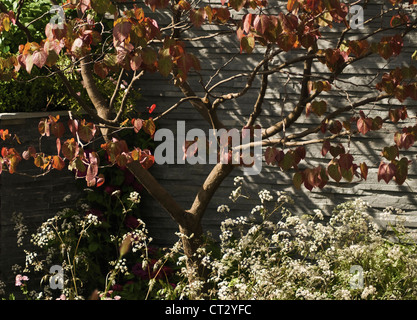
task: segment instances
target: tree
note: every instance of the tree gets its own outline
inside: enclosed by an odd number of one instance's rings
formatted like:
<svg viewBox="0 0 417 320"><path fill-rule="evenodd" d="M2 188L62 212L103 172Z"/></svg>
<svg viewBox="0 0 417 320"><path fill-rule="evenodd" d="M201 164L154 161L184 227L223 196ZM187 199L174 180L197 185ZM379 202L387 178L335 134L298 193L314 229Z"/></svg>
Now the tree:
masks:
<svg viewBox="0 0 417 320"><path fill-rule="evenodd" d="M338 139L345 137L351 139L380 130L387 122L399 123L408 117L407 107L392 108L388 102L385 118L361 110L368 104L395 100L417 99L417 70L412 63L390 70L380 70L372 75L373 79L366 87L369 93L353 102L345 88L352 84L344 75L348 69L367 59L393 60L405 49L406 39L414 34L417 22L413 15L417 1L390 0L390 4L381 4L381 11L363 22L358 8L338 0L291 0L268 4L268 0L223 0L205 5L185 0L146 0L145 3L103 0L68 0L63 3L51 0L57 11L65 8L65 17L45 25L44 39L36 43L27 25L19 21L19 13L26 2L18 1L15 12L0 1L0 31L5 32L17 27L26 37L26 43L21 44L17 52L1 58L1 78L14 77L20 72L31 73L33 68L44 68L64 83L70 95L89 116L90 120L69 119L68 126L74 137L63 141L65 126L57 116L42 120L38 128L41 135L56 137L57 155L44 155L32 147L21 153L14 147L3 147L1 154L4 169L14 174L20 161L33 158L35 165L46 170L61 170L67 166L81 172L90 186L103 184L96 152L86 153L83 148L100 134L104 140L100 148L106 150L110 162L128 169L179 225L191 280L203 276L198 259L194 254L201 245L203 231L201 220L216 190L236 166L247 165L243 160L233 161L231 143L215 165L198 191L190 208L182 208L147 170L155 160L149 150L131 149L117 136L118 130L143 130L153 136L159 119L167 116L188 101L213 129L227 129L220 116L219 105L245 96L251 90L257 89L257 99L243 129L262 128L262 137L249 143L250 148L258 144L265 148L265 162L283 170L293 172L293 182L296 188L322 188L331 180L367 180L368 168L366 162L358 163ZM214 76L207 80L200 76L203 94L197 94L190 84L190 74L197 74L206 59L187 52L187 45L196 40L214 40L223 36L240 43L240 56L247 64L256 51L262 54L249 72L238 72L213 84ZM131 115L127 99L144 74L156 72L169 79L185 96L155 118L143 119ZM407 176L410 159L399 154L413 145L417 135L417 126L405 126L394 135L393 144L381 150L383 158L378 171L378 180L403 184ZM282 73L298 81L297 98L290 110L273 115L274 124L265 126L260 122L264 98L268 89L281 90L270 77ZM327 166L304 167L299 164L306 156L306 146L322 144L322 156L331 158ZM242 88L235 92L222 93L221 86L236 79L247 79ZM105 97L98 82L111 77L116 78L113 92ZM79 76L85 90L81 95L69 80L70 73ZM333 92L341 93L345 102L331 106L327 94ZM301 130L296 124L305 114L314 124ZM196 29L203 30L205 36L188 38L187 31ZM13 140L14 136L5 129L0 132L3 140ZM217 31L208 31L201 27L206 24L220 26ZM220 75L227 63L213 72ZM378 28L367 28L377 23ZM417 57L415 52L409 61Z"/></svg>

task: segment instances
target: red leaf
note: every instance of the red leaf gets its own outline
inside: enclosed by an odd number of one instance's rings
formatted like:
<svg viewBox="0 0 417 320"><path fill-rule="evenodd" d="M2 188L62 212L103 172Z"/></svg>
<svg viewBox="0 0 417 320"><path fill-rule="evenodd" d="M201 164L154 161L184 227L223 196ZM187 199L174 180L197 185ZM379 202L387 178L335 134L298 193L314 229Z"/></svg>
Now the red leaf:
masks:
<svg viewBox="0 0 417 320"><path fill-rule="evenodd" d="M246 14L242 20L243 26L243 31L247 34L248 34L252 25L252 16L254 16L250 13Z"/></svg>
<svg viewBox="0 0 417 320"><path fill-rule="evenodd" d="M372 129L372 119L370 118L366 118L360 117L357 121L357 123L358 131L363 134L365 134Z"/></svg>
<svg viewBox="0 0 417 320"><path fill-rule="evenodd" d="M381 162L381 163L378 170L378 183L381 179L383 180L387 183L394 177L396 170L396 166L392 163L387 164L383 162Z"/></svg>
<svg viewBox="0 0 417 320"><path fill-rule="evenodd" d="M200 8L198 9L192 9L190 12L190 17L192 24L198 28L203 24L205 19L207 18L207 14L204 8Z"/></svg>
<svg viewBox="0 0 417 320"><path fill-rule="evenodd" d="M105 178L103 174L99 174L97 179L97 183L96 186L98 187L102 186L105 182Z"/></svg>
<svg viewBox="0 0 417 320"><path fill-rule="evenodd" d="M48 55L44 50L40 50L38 51L33 53L33 64L37 66L38 68L42 68L45 64L47 60Z"/></svg>
<svg viewBox="0 0 417 320"><path fill-rule="evenodd" d="M306 151L304 146L301 146L296 148L295 152L300 159L305 159L306 155Z"/></svg>
<svg viewBox="0 0 417 320"><path fill-rule="evenodd" d="M59 122L52 122L50 126L50 130L52 134L56 136L57 138L61 138L64 135L65 131L65 127L63 123Z"/></svg>
<svg viewBox="0 0 417 320"><path fill-rule="evenodd" d="M73 137L72 139L68 139L67 142L66 140L62 146L62 152L65 158L71 161L72 160L77 156L79 151L79 147Z"/></svg>
<svg viewBox="0 0 417 320"><path fill-rule="evenodd" d="M22 156L23 158L23 159L27 160L32 156L33 158L36 154L36 150L33 146L29 146L27 150L23 152Z"/></svg>
<svg viewBox="0 0 417 320"><path fill-rule="evenodd" d="M401 134L402 133L397 132L394 136L394 140L398 148L402 149L403 148L407 150L408 149L414 144L415 140L413 134L405 132Z"/></svg>
<svg viewBox="0 0 417 320"><path fill-rule="evenodd" d="M76 120L70 119L68 122L68 126L70 130L70 131L73 135L75 137L78 130L78 121Z"/></svg>
<svg viewBox="0 0 417 320"><path fill-rule="evenodd" d="M353 156L350 154L340 154L340 158L339 162L341 169L349 170L352 167L353 163Z"/></svg>
<svg viewBox="0 0 417 320"><path fill-rule="evenodd" d="M90 142L94 136L96 132L96 128L94 124L92 123L86 123L86 121L84 120L82 120L78 128L78 134L81 140L82 140L85 142Z"/></svg>
<svg viewBox="0 0 417 320"><path fill-rule="evenodd" d="M113 38L119 42L123 42L126 38L127 39L129 35L132 28L132 24L128 21L122 21L124 20L117 22L116 22L113 29Z"/></svg>
<svg viewBox="0 0 417 320"><path fill-rule="evenodd" d="M237 11L239 11L243 8L247 1L248 0L229 0L229 5L234 9Z"/></svg>
<svg viewBox="0 0 417 320"><path fill-rule="evenodd" d="M265 158L265 162L269 165L274 165L276 161L276 157L278 153L277 149L274 147L267 147L266 151L265 149L265 155L264 153Z"/></svg>
<svg viewBox="0 0 417 320"><path fill-rule="evenodd" d="M94 185L96 181L96 179L95 179L98 173L98 157L96 153L94 152L93 152L89 154L89 158L90 164L89 164L87 169L86 180L89 185Z"/></svg>
<svg viewBox="0 0 417 320"><path fill-rule="evenodd" d="M94 71L101 79L105 79L107 76L109 72L109 70L105 64L101 61L100 62L96 62L94 65Z"/></svg>
<svg viewBox="0 0 417 320"><path fill-rule="evenodd" d="M321 152L323 157L326 156L326 155L329 151L331 147L330 143L327 139L326 141L324 141L322 148L322 152Z"/></svg>
<svg viewBox="0 0 417 320"><path fill-rule="evenodd" d="M61 142L60 138L57 138L56 141L57 150L57 154L59 155L61 151Z"/></svg>
<svg viewBox="0 0 417 320"><path fill-rule="evenodd" d="M338 146L331 146L330 148L330 152L331 154L334 158L341 154L344 154L345 152L345 147L344 149L343 145L339 144Z"/></svg>
<svg viewBox="0 0 417 320"><path fill-rule="evenodd" d="M342 123L340 121L336 120L335 121L331 120L328 124L328 129L331 133L336 134L340 133L340 132L342 129Z"/></svg>
<svg viewBox="0 0 417 320"><path fill-rule="evenodd" d="M225 8L217 8L212 10L214 10L214 12L215 16L218 21L222 23L226 23L230 18L230 13L229 9Z"/></svg>
<svg viewBox="0 0 417 320"><path fill-rule="evenodd" d="M156 106L156 104L152 104L151 107L146 108L148 109L148 113L150 113L150 114L155 110Z"/></svg>
<svg viewBox="0 0 417 320"><path fill-rule="evenodd" d="M141 56L136 54L136 55L133 56L130 61L130 66L133 71L139 70L141 65L143 61Z"/></svg>
<svg viewBox="0 0 417 320"><path fill-rule="evenodd" d="M138 133L142 127L143 125L143 121L140 119L132 119L132 125L133 123L135 133Z"/></svg>

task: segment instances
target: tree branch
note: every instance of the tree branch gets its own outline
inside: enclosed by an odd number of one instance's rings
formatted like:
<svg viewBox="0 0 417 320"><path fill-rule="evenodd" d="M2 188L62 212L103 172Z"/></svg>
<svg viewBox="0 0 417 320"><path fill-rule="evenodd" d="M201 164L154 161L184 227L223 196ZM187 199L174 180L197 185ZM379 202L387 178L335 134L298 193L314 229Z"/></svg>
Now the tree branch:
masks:
<svg viewBox="0 0 417 320"><path fill-rule="evenodd" d="M257 100L255 103L253 111L250 116L246 125L246 127L249 127L253 125L257 118L260 114L262 110L262 106L266 92L268 85L268 74L266 73L262 75L261 87L258 95ZM269 66L268 61L263 66L264 71L267 71ZM269 50L266 50L266 55L268 54Z"/></svg>
<svg viewBox="0 0 417 320"><path fill-rule="evenodd" d="M103 119L108 120L110 119L109 106L107 102L100 92L95 82L93 77L92 62L91 55L87 55L80 63L81 71L81 75L83 80L83 84L92 103L97 111L98 116Z"/></svg>
<svg viewBox="0 0 417 320"><path fill-rule="evenodd" d="M285 128L288 127L298 119L301 115L307 103L313 100L318 94L317 92L310 96L309 97L308 90L308 83L310 79L311 75L311 69L313 60L316 55L310 53L314 50L310 48L309 53L306 57L311 57L304 61L304 70L302 84L299 101L291 113L287 115L284 119L264 130L262 134L262 138L265 139L274 135L280 132Z"/></svg>
<svg viewBox="0 0 417 320"><path fill-rule="evenodd" d="M195 219L198 221L200 221L206 209L214 194L220 185L223 181L233 170L234 166L230 164L223 164L219 163L213 168L198 192L190 209L189 212L194 215Z"/></svg>
<svg viewBox="0 0 417 320"><path fill-rule="evenodd" d="M128 162L127 167L135 177L145 188L153 198L159 202L160 204L170 215L179 225L185 226L187 222L186 215L186 211L176 202L168 191L159 184L159 183L147 169L143 168L141 164L137 161L133 162L129 163Z"/></svg>

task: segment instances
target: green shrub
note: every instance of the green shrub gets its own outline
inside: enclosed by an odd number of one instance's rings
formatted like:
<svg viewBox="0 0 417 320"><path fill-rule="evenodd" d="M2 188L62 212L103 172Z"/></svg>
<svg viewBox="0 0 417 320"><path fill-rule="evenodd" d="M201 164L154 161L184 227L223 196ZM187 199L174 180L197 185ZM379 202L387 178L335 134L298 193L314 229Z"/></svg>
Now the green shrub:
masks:
<svg viewBox="0 0 417 320"><path fill-rule="evenodd" d="M31 76L25 73L18 76L18 79L5 82L0 82L0 112L32 112L47 111L68 110L71 106L71 101L66 93L66 89L64 85L54 77L47 77L39 78L34 81L27 81L42 74L39 70L34 68Z"/></svg>

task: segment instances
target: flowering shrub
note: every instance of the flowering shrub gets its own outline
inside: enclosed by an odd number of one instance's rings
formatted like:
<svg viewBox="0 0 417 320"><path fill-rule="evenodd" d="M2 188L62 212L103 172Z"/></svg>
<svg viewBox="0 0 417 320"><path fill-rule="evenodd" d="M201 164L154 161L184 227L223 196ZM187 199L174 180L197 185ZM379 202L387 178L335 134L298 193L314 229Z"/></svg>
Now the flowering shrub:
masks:
<svg viewBox="0 0 417 320"><path fill-rule="evenodd" d="M166 264L168 259L160 260L162 250L149 246L152 239L148 234L145 224L138 216L138 207L142 197L135 190L126 195L122 190L116 189L110 194L104 192L99 199L107 204L107 210L94 208L83 203L76 209L64 209L43 223L32 236L31 241L36 250L32 251L24 250L27 256L24 269L17 266L16 284L28 299L56 299L60 300L73 299L153 299L157 291L165 286L173 287L170 283L175 271ZM23 236L27 230L23 223L22 215L14 216L19 244L23 244ZM63 273L62 286L55 290L52 286L53 276L56 283L56 274L50 272L53 266L62 267ZM34 274L29 278L41 277L42 288L40 292L30 286L28 274ZM91 191L87 194L87 199L99 196ZM0 294L5 295L4 284L2 284ZM15 299L13 294L9 299Z"/></svg>
<svg viewBox="0 0 417 320"><path fill-rule="evenodd" d="M180 241L167 252L149 246L151 239L142 220L133 217L134 208L140 203L140 194L134 191L123 197L119 189L108 195L118 202L123 209L119 218L118 232L111 234L102 228L110 228L107 215L84 206L84 215L75 210L66 209L44 223L32 239L33 243L46 254L42 258L35 252L27 252L25 269L16 275L16 284L28 298L43 299L134 299L182 299L193 298L216 299L336 299L414 299L417 295L417 246L404 225L404 215L392 208L386 208L385 215L399 217L385 230L390 234L381 231L370 214L368 205L359 199L338 205L329 218L317 209L300 216L291 214L289 207L295 204L287 193L262 190L258 193L259 203L247 215L234 218L226 218L221 225L221 234L217 242L208 236L206 245L197 250L197 255L208 274L207 279L199 279L189 284L185 258ZM47 285L52 274L46 274L43 279L44 290L38 294L28 290L30 272L45 272L45 268L57 263L62 264L66 276L63 290L53 292ZM230 199L235 202L245 197L242 178L238 177L235 181L236 190L232 192ZM227 215L233 210L225 204L218 207L218 212ZM17 215L14 222L23 227L22 217ZM4 286L0 283L0 294L5 294Z"/></svg>
<svg viewBox="0 0 417 320"><path fill-rule="evenodd" d="M397 299L415 299L417 295L417 247L401 225L391 225L389 229L396 235L395 241L389 239L378 227L369 213L369 209L366 203L359 199L338 205L330 218L325 216L317 209L300 216L293 215L287 208L293 202L287 194L278 191L275 199L270 191L262 189L259 193L260 204L255 206L249 215L225 219L221 226L220 253L205 247L202 263L211 271L208 280L210 288L205 298L216 299ZM180 296L199 293L195 283L183 285ZM237 202L242 193L241 180L236 179L237 190L233 191L230 199ZM226 214L231 211L228 205L220 205L218 211Z"/></svg>

